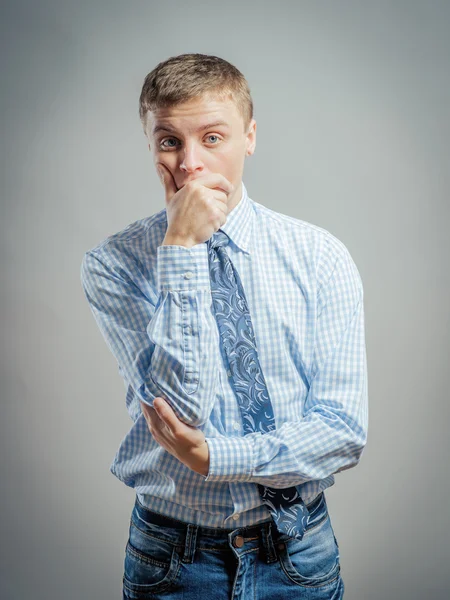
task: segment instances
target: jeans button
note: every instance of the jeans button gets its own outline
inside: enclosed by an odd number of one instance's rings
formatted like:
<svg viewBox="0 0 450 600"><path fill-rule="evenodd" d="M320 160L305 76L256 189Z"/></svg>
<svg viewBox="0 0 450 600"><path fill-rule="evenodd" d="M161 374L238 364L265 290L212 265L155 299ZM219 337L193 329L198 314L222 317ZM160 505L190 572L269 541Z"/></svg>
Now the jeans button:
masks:
<svg viewBox="0 0 450 600"><path fill-rule="evenodd" d="M234 538L233 543L234 547L239 548L241 548L244 544L244 540L243 536L239 535L238 535Z"/></svg>

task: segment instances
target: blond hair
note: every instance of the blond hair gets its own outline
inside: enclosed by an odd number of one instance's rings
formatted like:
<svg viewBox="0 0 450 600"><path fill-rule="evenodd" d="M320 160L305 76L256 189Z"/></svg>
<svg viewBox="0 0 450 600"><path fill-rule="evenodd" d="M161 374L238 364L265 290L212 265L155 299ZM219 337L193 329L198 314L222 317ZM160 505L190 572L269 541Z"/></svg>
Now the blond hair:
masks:
<svg viewBox="0 0 450 600"><path fill-rule="evenodd" d="M196 53L189 53L171 57L158 64L146 77L143 84L139 100L139 116L145 133L146 121L147 112L157 109L171 107L205 95L209 97L215 97L222 101L228 99L234 102L243 119L245 132L247 130L253 117L253 103L247 81L241 72L234 66L220 57Z"/></svg>

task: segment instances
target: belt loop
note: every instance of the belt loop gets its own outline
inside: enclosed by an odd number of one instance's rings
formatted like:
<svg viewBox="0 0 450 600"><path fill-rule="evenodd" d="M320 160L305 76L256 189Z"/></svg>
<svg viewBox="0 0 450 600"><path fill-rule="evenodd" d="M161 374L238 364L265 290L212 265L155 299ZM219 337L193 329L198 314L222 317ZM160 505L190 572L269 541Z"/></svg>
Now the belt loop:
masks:
<svg viewBox="0 0 450 600"><path fill-rule="evenodd" d="M275 549L272 534L272 522L268 522L263 524L262 531L261 530L263 546L265 551L265 558L267 563L276 562L278 559Z"/></svg>
<svg viewBox="0 0 450 600"><path fill-rule="evenodd" d="M192 524L187 524L186 536L184 554L181 562L188 563L193 563L194 561L195 550L196 548L197 534L199 526Z"/></svg>

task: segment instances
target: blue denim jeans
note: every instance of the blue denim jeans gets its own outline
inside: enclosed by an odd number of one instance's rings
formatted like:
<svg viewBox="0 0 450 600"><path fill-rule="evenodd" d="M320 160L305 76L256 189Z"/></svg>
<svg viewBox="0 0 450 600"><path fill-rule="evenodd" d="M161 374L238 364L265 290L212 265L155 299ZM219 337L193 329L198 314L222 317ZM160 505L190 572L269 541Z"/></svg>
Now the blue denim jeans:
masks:
<svg viewBox="0 0 450 600"><path fill-rule="evenodd" d="M343 598L344 586L340 571L339 550L328 512L323 491L307 506L310 513L309 522L303 537L300 541L278 532L272 520L245 528L227 529L204 527L175 520L149 510L140 503L137 497L131 516L128 542L125 553L123 584L123 600L177 599L190 600L283 600L287 599L336 600Z"/></svg>

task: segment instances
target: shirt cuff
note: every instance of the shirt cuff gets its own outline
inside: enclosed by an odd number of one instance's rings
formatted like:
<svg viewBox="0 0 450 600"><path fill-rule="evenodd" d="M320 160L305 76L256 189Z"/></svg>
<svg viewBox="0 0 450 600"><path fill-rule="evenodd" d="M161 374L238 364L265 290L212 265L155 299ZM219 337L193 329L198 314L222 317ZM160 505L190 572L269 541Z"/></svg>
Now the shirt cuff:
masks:
<svg viewBox="0 0 450 600"><path fill-rule="evenodd" d="M209 471L204 481L249 481L251 477L253 469L253 444L246 436L240 437L232 437L221 436L212 438L206 438L209 450Z"/></svg>
<svg viewBox="0 0 450 600"><path fill-rule="evenodd" d="M162 245L157 247L157 267L158 291L180 291L192 289L205 288L210 289L208 249L206 243L200 243L189 248L181 245Z"/></svg>

